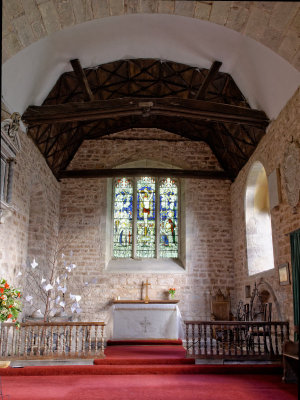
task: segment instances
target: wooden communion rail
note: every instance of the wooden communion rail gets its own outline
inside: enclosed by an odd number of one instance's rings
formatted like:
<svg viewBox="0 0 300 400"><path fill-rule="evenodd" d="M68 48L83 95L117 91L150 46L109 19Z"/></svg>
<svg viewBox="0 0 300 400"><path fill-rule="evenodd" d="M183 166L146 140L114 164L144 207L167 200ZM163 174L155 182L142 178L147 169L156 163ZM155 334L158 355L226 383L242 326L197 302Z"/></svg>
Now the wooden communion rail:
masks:
<svg viewBox="0 0 300 400"><path fill-rule="evenodd" d="M289 340L289 326L288 322L281 322L277 321L267 322L231 321L184 321L186 329L186 348L188 357L218 359L271 360L281 360L284 341Z"/></svg>
<svg viewBox="0 0 300 400"><path fill-rule="evenodd" d="M35 322L33 323L21 323L19 329L16 329L15 325L11 323L2 323L0 334L0 358L4 358L9 360L18 359L18 360L25 359L41 358L45 359L60 358L85 358L104 357L104 331L105 323L101 322L52 322L47 323L41 322Z"/></svg>

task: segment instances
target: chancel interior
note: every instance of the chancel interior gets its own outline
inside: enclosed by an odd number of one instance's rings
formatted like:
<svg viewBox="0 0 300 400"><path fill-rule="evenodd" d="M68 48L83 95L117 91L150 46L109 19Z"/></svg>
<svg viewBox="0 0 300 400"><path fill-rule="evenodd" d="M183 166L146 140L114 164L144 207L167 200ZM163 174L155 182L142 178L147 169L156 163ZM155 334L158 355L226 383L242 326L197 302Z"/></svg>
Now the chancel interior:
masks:
<svg viewBox="0 0 300 400"><path fill-rule="evenodd" d="M4 0L3 5L3 45L1 131L1 182L0 275L23 292L23 310L19 319L24 323L43 322L103 322L105 341L114 337L109 327L113 307L138 305L173 304L180 312L182 321L246 321L287 323L277 335L293 340L299 315L296 297L300 287L295 282L299 268L300 187L299 69L299 3L273 2L124 1L38 1ZM147 317L140 322L141 334L132 333L134 338L147 340ZM208 328L216 342L220 338L220 328ZM170 289L175 289L175 298L169 299ZM298 242L298 250L290 244Z"/></svg>

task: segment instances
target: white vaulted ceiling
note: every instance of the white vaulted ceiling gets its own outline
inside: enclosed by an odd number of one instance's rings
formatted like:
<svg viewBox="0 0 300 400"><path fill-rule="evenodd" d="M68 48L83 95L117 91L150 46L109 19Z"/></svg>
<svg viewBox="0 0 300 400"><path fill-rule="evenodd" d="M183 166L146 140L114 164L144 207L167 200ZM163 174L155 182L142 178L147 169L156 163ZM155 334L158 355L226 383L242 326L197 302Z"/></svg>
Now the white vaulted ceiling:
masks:
<svg viewBox="0 0 300 400"><path fill-rule="evenodd" d="M2 99L11 111L17 111L22 114L29 105L41 105L61 74L72 69L69 60L78 58L84 68L91 67L117 60L133 58L151 58L167 60L209 69L213 61L217 60L223 62L220 71L230 74L252 107L265 111L270 119L275 119L300 84L300 73L286 61L268 48L248 37L222 26L205 21L180 16L156 14L135 14L131 15L110 17L91 21L57 32L27 47L8 60L3 66L2 75Z"/></svg>

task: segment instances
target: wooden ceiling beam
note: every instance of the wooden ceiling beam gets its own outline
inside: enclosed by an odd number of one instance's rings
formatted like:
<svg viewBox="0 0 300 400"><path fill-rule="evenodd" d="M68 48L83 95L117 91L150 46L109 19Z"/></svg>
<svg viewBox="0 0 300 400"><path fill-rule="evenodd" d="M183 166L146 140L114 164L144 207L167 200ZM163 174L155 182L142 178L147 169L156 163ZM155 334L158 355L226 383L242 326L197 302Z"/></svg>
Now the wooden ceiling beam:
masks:
<svg viewBox="0 0 300 400"><path fill-rule="evenodd" d="M70 62L75 73L80 83L81 87L82 88L87 99L87 100L92 101L94 100L94 97L88 82L87 79L87 78L83 70L80 62L79 59L71 59Z"/></svg>
<svg viewBox="0 0 300 400"><path fill-rule="evenodd" d="M93 101L85 103L70 103L54 105L33 106L29 106L22 117L23 121L29 125L50 124L79 121L97 120L111 118L120 118L132 115L146 117L152 115L158 115L170 117L180 117L189 119L210 121L229 122L239 124L244 124L264 128L268 125L269 121L266 115L263 111L255 110L226 104L216 103L201 100L185 99L170 97L163 98L121 98L117 99Z"/></svg>
<svg viewBox="0 0 300 400"><path fill-rule="evenodd" d="M218 72L222 64L222 62L216 61L214 61L204 81L198 91L195 98L201 100L201 99L204 100L206 93L208 87L210 83L211 83L215 76Z"/></svg>
<svg viewBox="0 0 300 400"><path fill-rule="evenodd" d="M60 171L57 175L58 179L91 178L106 178L111 177L134 176L150 176L163 177L170 176L180 178L212 179L225 180L231 179L228 173L223 171L209 170L191 170L169 169L147 168L126 168L124 169L96 169L76 170Z"/></svg>

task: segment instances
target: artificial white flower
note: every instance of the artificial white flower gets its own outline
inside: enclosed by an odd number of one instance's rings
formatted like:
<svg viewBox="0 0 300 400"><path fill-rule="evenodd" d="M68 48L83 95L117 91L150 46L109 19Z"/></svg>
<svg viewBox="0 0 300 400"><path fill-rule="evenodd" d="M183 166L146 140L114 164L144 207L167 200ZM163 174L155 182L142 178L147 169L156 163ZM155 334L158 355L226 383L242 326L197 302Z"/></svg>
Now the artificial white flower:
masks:
<svg viewBox="0 0 300 400"><path fill-rule="evenodd" d="M80 301L81 297L80 295L74 295L70 293L70 297L72 300L76 300L76 302Z"/></svg>
<svg viewBox="0 0 300 400"><path fill-rule="evenodd" d="M38 265L38 264L35 259L35 257L32 263L31 262L31 266L34 270Z"/></svg>
<svg viewBox="0 0 300 400"><path fill-rule="evenodd" d="M52 288L53 290L53 286L50 284L47 285L43 288L47 291L51 290Z"/></svg>

